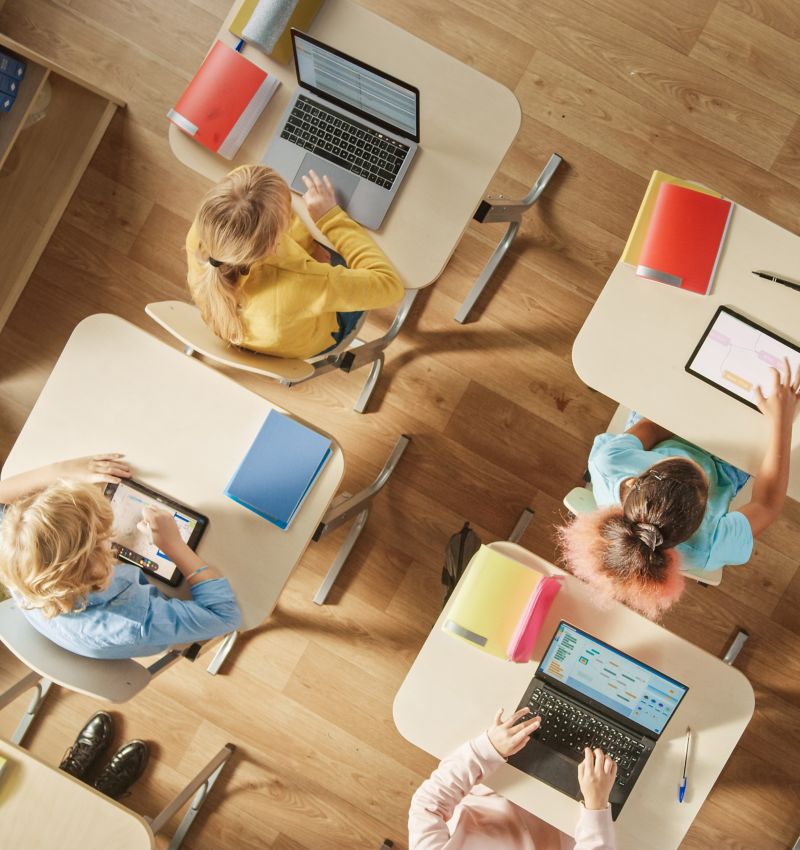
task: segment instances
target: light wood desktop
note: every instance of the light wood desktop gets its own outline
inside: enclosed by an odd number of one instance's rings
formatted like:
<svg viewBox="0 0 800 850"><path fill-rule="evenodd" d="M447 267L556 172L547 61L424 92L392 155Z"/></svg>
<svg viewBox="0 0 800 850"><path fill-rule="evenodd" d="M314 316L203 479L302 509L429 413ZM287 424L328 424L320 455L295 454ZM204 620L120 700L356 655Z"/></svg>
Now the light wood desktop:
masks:
<svg viewBox="0 0 800 850"><path fill-rule="evenodd" d="M750 271L762 268L781 275L797 277L800 266L800 237L737 204L711 295L703 297L637 277L634 267L618 263L575 340L572 353L574 367L584 383L747 472L757 473L769 433L763 415L686 372L684 367L719 305L725 305L798 345L799 291L755 277ZM794 425L791 471L788 492L791 497L800 500L800 426Z"/></svg>
<svg viewBox="0 0 800 850"><path fill-rule="evenodd" d="M310 34L361 60L420 88L420 148L380 230L372 235L397 268L407 290L428 286L441 274L519 128L522 113L514 93L502 85L350 0L326 0L309 30ZM236 165L260 161L297 83L293 65L279 65L253 46L244 47L244 56L279 77L282 83L234 159L229 162L199 145L175 126L169 126L169 142L180 162L216 182ZM242 2L236 0L217 37L234 47L238 40L226 28ZM304 206L295 195L295 209L304 215Z"/></svg>
<svg viewBox="0 0 800 850"><path fill-rule="evenodd" d="M397 730L410 742L440 759L486 728L500 705L509 712L515 710L560 619L566 620L686 684L689 689L640 776L615 825L618 850L675 850L679 845L752 716L754 705L753 689L742 673L618 603L603 611L594 605L585 584L568 575L547 617L533 652L534 661L524 664L508 662L486 654L441 631L446 608L426 640L395 698L393 710ZM499 793L570 835L574 834L580 804L513 767L503 766L487 783ZM490 544L499 551L546 574L565 575L561 570L511 542ZM694 730L688 768L688 788L684 803L677 802L677 789L682 773L687 725Z"/></svg>
<svg viewBox="0 0 800 850"><path fill-rule="evenodd" d="M0 778L0 834L3 846L23 850L96 850L111 848L115 850L150 850L156 846L153 833L145 820L127 808L60 770L41 761L25 750L0 739L0 755L8 760L4 773Z"/></svg>
<svg viewBox="0 0 800 850"><path fill-rule="evenodd" d="M124 451L136 478L207 515L211 521L197 551L230 580L242 611L242 631L260 626L271 613L288 578L309 543L340 482L345 467L341 450L334 440L332 455L289 528L285 532L224 496L222 492L270 410L280 409L214 370L172 348L118 317L102 314L89 317L76 327L47 381L2 470L4 477L56 460L106 451ZM188 596L185 584L174 590L162 582L155 582L163 592Z"/></svg>

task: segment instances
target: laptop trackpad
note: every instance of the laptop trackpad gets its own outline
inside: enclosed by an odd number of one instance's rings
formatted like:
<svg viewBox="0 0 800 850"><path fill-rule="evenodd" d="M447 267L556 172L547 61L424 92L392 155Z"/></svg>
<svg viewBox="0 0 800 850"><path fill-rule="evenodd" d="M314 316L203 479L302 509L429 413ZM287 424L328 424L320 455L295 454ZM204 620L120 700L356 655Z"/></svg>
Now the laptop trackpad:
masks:
<svg viewBox="0 0 800 850"><path fill-rule="evenodd" d="M349 202L359 182L359 177L334 164L327 160L314 154L306 154L301 163L298 171L291 185L292 189L302 194L306 192L306 187L301 178L313 169L320 176L327 175L333 184L338 204L346 210Z"/></svg>
<svg viewBox="0 0 800 850"><path fill-rule="evenodd" d="M507 761L530 775L534 776L574 798L579 798L580 790L577 775L577 763L543 745L534 739L528 746Z"/></svg>

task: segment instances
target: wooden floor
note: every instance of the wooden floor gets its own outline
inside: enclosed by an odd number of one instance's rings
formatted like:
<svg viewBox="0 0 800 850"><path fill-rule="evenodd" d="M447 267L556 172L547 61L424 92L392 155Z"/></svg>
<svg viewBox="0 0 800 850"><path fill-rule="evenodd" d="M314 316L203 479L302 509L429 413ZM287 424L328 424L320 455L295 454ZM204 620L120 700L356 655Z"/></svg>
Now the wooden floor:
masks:
<svg viewBox="0 0 800 850"><path fill-rule="evenodd" d="M571 343L622 249L650 172L656 168L703 181L789 229L798 230L800 174L800 16L794 0L371 0L368 7L514 89L524 111L521 131L491 188L511 196L522 195L554 149L568 162L524 224L522 237L482 302L479 321L461 327L451 319L502 230L471 225L441 279L420 296L414 314L388 353L387 368L367 416L350 411L364 374L332 375L291 390L253 381L252 388L334 433L346 452L346 489L353 491L373 477L400 432L414 437L326 608L309 602L339 539L311 545L269 625L240 642L224 675L209 677L201 664L171 670L116 714L123 736L151 739L157 758L127 802L136 811L152 815L210 751L229 740L239 745L234 768L187 839L190 850L347 850L376 848L386 835L404 849L408 798L435 762L400 738L392 723L391 701L440 607L439 571L445 541L468 518L487 541L505 537L526 504L537 512L523 543L544 557L554 557L552 530L563 494L579 480L593 436L609 421L614 403L582 385L571 367ZM207 182L175 161L168 148L166 115L204 55L231 0L9 0L0 16L1 30L122 96L130 106L118 113L0 338L0 458L6 456L75 322L97 311L113 312L157 334L142 310L147 301L185 297L182 240ZM782 518L758 541L751 565L728 569L720 589L690 588L665 625L716 655L739 626L752 635L738 662L756 690L756 714L682 846L688 850L786 850L800 831L800 505L790 502ZM60 693L30 742L33 752L55 762L95 705L86 698ZM21 671L20 665L1 654L0 687ZM0 715L0 734L9 734L18 714L9 708Z"/></svg>

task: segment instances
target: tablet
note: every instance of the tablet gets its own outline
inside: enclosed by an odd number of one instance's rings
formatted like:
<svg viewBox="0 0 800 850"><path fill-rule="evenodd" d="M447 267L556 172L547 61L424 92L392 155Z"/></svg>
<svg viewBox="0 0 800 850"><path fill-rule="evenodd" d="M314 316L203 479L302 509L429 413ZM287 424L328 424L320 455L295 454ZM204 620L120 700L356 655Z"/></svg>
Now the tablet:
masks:
<svg viewBox="0 0 800 850"><path fill-rule="evenodd" d="M781 337L722 305L717 311L686 365L686 371L757 410L755 391L759 385L764 395L768 395L773 381L771 367L783 370L784 358L788 358L793 376L800 365L800 346Z"/></svg>
<svg viewBox="0 0 800 850"><path fill-rule="evenodd" d="M182 538L191 548L195 549L208 524L207 517L132 479L124 479L119 484L108 483L104 494L110 499L114 516L114 527L112 548L120 559L138 566L144 571L173 586L177 586L182 581L182 575L175 564L151 541L150 535L137 527L142 518L142 508L153 507L168 510L172 513Z"/></svg>

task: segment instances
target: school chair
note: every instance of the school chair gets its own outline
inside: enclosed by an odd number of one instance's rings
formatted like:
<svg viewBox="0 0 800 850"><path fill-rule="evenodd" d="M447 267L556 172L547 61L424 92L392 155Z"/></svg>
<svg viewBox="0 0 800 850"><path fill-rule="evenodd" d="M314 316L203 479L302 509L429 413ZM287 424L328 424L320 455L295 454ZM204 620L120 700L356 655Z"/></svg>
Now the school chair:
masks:
<svg viewBox="0 0 800 850"><path fill-rule="evenodd" d="M31 688L36 692L11 738L11 743L19 745L36 718L53 684L100 700L115 703L125 703L146 687L153 678L182 658L194 659L200 647L197 643L183 649L170 650L146 667L134 659L116 660L100 660L83 657L65 650L42 635L29 623L12 598L0 603L0 641L32 671L0 695L0 710ZM169 845L169 850L177 850L226 763L235 750L235 745L227 743L186 785L160 813L152 818L146 818L154 834L158 834L190 799L191 803Z"/></svg>
<svg viewBox="0 0 800 850"><path fill-rule="evenodd" d="M398 308L398 312L391 326L385 335L376 340L362 342L357 335L366 317L366 312L354 330L332 350L308 359L280 358L245 350L229 344L214 334L203 322L199 309L192 304L178 301L151 302L145 309L147 314L168 332L180 341L187 356L199 355L220 365L243 370L269 378L289 387L309 380L331 371L340 370L348 373L364 366L371 365L370 373L353 408L356 412L363 413L383 368L384 360L383 350L397 335L413 302L416 291L406 293Z"/></svg>

